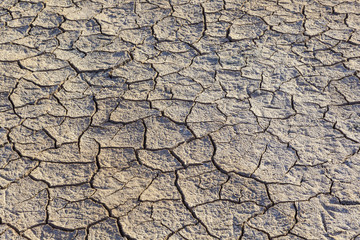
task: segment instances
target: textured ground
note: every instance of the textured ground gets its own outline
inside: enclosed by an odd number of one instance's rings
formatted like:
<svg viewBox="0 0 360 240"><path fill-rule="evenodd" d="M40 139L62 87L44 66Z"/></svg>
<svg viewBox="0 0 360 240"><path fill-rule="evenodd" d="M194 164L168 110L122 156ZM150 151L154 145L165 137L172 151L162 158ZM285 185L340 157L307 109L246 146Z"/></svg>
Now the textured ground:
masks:
<svg viewBox="0 0 360 240"><path fill-rule="evenodd" d="M337 0L280 0L276 1L240 0L0 0L0 239L78 239L143 239L147 240L214 239L360 239L360 2Z"/></svg>

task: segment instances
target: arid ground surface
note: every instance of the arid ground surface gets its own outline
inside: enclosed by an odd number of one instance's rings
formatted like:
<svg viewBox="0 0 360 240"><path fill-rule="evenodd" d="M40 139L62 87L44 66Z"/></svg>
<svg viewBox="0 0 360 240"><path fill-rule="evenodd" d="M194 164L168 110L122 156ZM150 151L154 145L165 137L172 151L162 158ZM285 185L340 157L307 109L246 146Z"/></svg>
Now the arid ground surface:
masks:
<svg viewBox="0 0 360 240"><path fill-rule="evenodd" d="M101 240L168 240L309 239L360 240L360 2L355 0L118 0L0 0L0 239L11 240L27 239L56 240L80 239Z"/></svg>

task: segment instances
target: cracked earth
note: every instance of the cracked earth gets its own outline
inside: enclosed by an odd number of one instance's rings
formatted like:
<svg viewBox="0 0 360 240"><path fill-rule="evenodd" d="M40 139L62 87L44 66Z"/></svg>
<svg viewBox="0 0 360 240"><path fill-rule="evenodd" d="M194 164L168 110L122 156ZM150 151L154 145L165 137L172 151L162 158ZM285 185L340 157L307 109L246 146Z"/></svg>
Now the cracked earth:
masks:
<svg viewBox="0 0 360 240"><path fill-rule="evenodd" d="M360 2L355 0L115 0L1 0L0 8L0 239L18 240L23 239L159 240L268 239L284 240L291 239L360 239Z"/></svg>

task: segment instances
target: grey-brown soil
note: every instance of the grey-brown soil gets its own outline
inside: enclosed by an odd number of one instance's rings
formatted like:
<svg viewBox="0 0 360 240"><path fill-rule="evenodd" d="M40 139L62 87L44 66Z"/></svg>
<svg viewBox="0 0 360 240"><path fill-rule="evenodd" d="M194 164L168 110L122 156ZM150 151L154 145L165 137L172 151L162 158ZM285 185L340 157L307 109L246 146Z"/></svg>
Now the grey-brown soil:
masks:
<svg viewBox="0 0 360 240"><path fill-rule="evenodd" d="M263 239L286 240L294 239L327 240L360 240L360 2L355 0L0 0L0 240L81 240L163 240L240 240Z"/></svg>

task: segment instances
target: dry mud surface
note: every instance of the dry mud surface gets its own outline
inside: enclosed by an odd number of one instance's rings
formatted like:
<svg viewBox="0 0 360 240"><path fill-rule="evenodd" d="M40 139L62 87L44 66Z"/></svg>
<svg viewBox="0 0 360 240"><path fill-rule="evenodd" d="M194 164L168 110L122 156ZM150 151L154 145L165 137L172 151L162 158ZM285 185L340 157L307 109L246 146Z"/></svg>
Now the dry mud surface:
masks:
<svg viewBox="0 0 360 240"><path fill-rule="evenodd" d="M0 239L46 239L137 240L274 239L279 240L296 239L360 239L360 2L354 0L126 0L0 0Z"/></svg>

